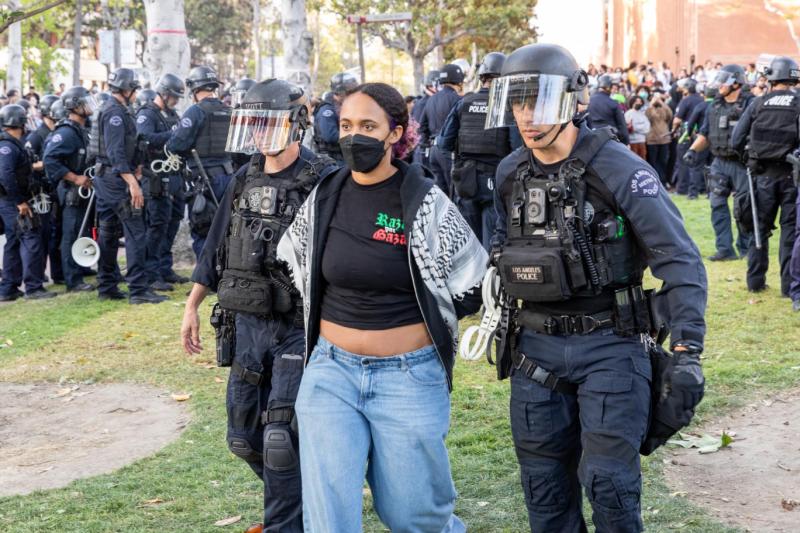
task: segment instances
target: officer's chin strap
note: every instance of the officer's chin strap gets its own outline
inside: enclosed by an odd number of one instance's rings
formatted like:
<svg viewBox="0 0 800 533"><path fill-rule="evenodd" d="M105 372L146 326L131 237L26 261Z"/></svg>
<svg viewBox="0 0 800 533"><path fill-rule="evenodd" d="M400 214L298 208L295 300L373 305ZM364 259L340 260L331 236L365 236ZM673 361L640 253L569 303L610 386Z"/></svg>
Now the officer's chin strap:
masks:
<svg viewBox="0 0 800 533"><path fill-rule="evenodd" d="M480 359L482 355L491 349L491 341L499 324L501 317L501 308L499 300L500 282L496 267L492 266L487 270L482 283L482 296L484 312L480 325L474 325L467 328L459 344L459 354L463 359L472 361Z"/></svg>
<svg viewBox="0 0 800 533"><path fill-rule="evenodd" d="M557 139L567 126L569 122L561 124L558 131L548 144L543 147L536 149L539 150L546 149L552 145ZM533 138L534 142L537 142L547 137L556 127L554 124L547 132L538 135Z"/></svg>

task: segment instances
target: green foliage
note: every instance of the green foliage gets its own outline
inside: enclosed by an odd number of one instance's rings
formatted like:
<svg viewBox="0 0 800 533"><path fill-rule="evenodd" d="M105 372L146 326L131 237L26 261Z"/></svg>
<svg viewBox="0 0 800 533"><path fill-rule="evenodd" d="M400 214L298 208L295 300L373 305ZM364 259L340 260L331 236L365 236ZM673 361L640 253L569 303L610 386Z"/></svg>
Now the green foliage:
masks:
<svg viewBox="0 0 800 533"><path fill-rule="evenodd" d="M233 75L228 63L230 55L235 62L233 69L241 71L245 70L250 48L252 27L252 4L246 0L222 0L210 2L206 0L185 0L184 8L193 64L211 63L222 77Z"/></svg>
<svg viewBox="0 0 800 533"><path fill-rule="evenodd" d="M29 85L33 85L41 93L53 91L52 77L56 74L66 73L67 69L61 63L55 49L58 45L57 36L67 32L71 22L71 17L67 15L67 8L64 4L22 21L22 34L23 72L30 72ZM24 4L36 5L33 1Z"/></svg>

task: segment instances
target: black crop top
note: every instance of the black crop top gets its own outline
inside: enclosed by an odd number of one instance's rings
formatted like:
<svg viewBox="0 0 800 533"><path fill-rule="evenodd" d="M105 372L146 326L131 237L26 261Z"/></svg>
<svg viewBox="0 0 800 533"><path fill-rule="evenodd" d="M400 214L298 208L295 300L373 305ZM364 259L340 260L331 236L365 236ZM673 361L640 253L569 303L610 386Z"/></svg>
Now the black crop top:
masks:
<svg viewBox="0 0 800 533"><path fill-rule="evenodd" d="M342 188L322 257L322 274L325 284L321 307L322 319L347 327L365 330L381 330L424 322L414 291L404 230L400 192L403 176L399 171L390 178L378 184L365 186L357 183L350 177Z"/></svg>

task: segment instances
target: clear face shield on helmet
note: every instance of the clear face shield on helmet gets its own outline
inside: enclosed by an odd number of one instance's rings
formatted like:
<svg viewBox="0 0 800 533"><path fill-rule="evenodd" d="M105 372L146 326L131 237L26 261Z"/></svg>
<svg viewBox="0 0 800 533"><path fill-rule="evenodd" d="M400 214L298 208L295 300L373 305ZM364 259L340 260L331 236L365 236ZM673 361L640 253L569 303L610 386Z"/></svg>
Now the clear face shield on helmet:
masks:
<svg viewBox="0 0 800 533"><path fill-rule="evenodd" d="M494 80L490 89L485 129L509 126L516 124L521 128L527 125L548 125L563 124L571 121L576 111L580 93L567 90L571 82L566 76L541 74L520 74L501 77Z"/></svg>
<svg viewBox="0 0 800 533"><path fill-rule="evenodd" d="M251 109L241 107L232 111L230 127L226 147L226 152L241 153L249 155L260 153L271 155L275 155L286 149L293 142L300 139L300 122L298 118L298 108L290 110L277 110Z"/></svg>
<svg viewBox="0 0 800 533"><path fill-rule="evenodd" d="M723 71L718 71L714 79L707 85L708 88L713 89L719 89L725 86L730 86L734 83L736 83L735 76L731 72Z"/></svg>
<svg viewBox="0 0 800 533"><path fill-rule="evenodd" d="M231 107L236 108L240 107L244 99L244 97L247 91L245 90L239 90L235 89L230 91L230 103Z"/></svg>
<svg viewBox="0 0 800 533"><path fill-rule="evenodd" d="M86 111L86 116L90 116L96 112L100 108L99 103L97 99L94 95L90 93L82 97L79 105L83 105Z"/></svg>

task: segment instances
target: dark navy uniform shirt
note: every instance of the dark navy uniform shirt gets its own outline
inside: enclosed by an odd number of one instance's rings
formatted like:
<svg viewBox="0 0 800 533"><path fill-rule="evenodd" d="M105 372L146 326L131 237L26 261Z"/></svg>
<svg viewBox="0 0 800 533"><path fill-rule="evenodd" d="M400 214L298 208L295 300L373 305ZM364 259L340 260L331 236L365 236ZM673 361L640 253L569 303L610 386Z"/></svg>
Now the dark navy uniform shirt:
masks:
<svg viewBox="0 0 800 533"><path fill-rule="evenodd" d="M193 148L195 148L197 136L201 131L206 119L206 113L195 103L187 109L181 117L177 127L172 133L169 139L166 143L166 147L169 151L180 155L189 161L192 161L190 153ZM212 157L200 158L207 171L210 167L221 166L230 158ZM203 100L218 100L215 96Z"/></svg>
<svg viewBox="0 0 800 533"><path fill-rule="evenodd" d="M608 126L612 127L620 141L624 144L629 144L629 138L627 126L623 112L618 102L612 99L610 95L600 89L591 96L588 108L588 114L591 121L592 128L597 129Z"/></svg>
<svg viewBox="0 0 800 533"><path fill-rule="evenodd" d="M66 124L60 124L49 138L44 153L43 159L47 176L52 186L56 186L61 179L69 172L79 174L85 169L70 168L69 161L76 152L87 149L86 142L87 139L78 135L74 128ZM71 121L70 122L82 131L84 131L83 126Z"/></svg>
<svg viewBox="0 0 800 533"><path fill-rule="evenodd" d="M629 222L641 249L645 251L645 260L655 277L663 281L659 296L665 298L670 317L671 342L686 341L702 342L705 332L704 314L707 296L707 281L705 269L698 248L687 233L680 213L661 184L654 169L623 145L614 141L605 143L589 165L611 192L622 213ZM501 194L505 181L516 177L516 169L530 158L527 148L520 148L504 158L497 170L495 193L495 205L498 215L493 247L499 247L506 241L507 213ZM592 131L585 125L581 125L578 140Z"/></svg>
<svg viewBox="0 0 800 533"><path fill-rule="evenodd" d="M339 117L336 109L334 105L330 103L324 102L318 108L314 116L314 133L324 142L331 145L336 145L339 140Z"/></svg>
<svg viewBox="0 0 800 533"><path fill-rule="evenodd" d="M24 161L31 162L25 150L19 147L13 142L6 140L0 140L0 184L6 192L4 197L0 196L0 202L8 204L18 205L27 200L24 196L24 192L19 190L16 173L17 167Z"/></svg>
<svg viewBox="0 0 800 533"><path fill-rule="evenodd" d="M432 141L440 132L450 112L455 105L461 98L453 88L448 86L444 86L441 90L429 98L423 109L420 125L420 132L422 139Z"/></svg>

